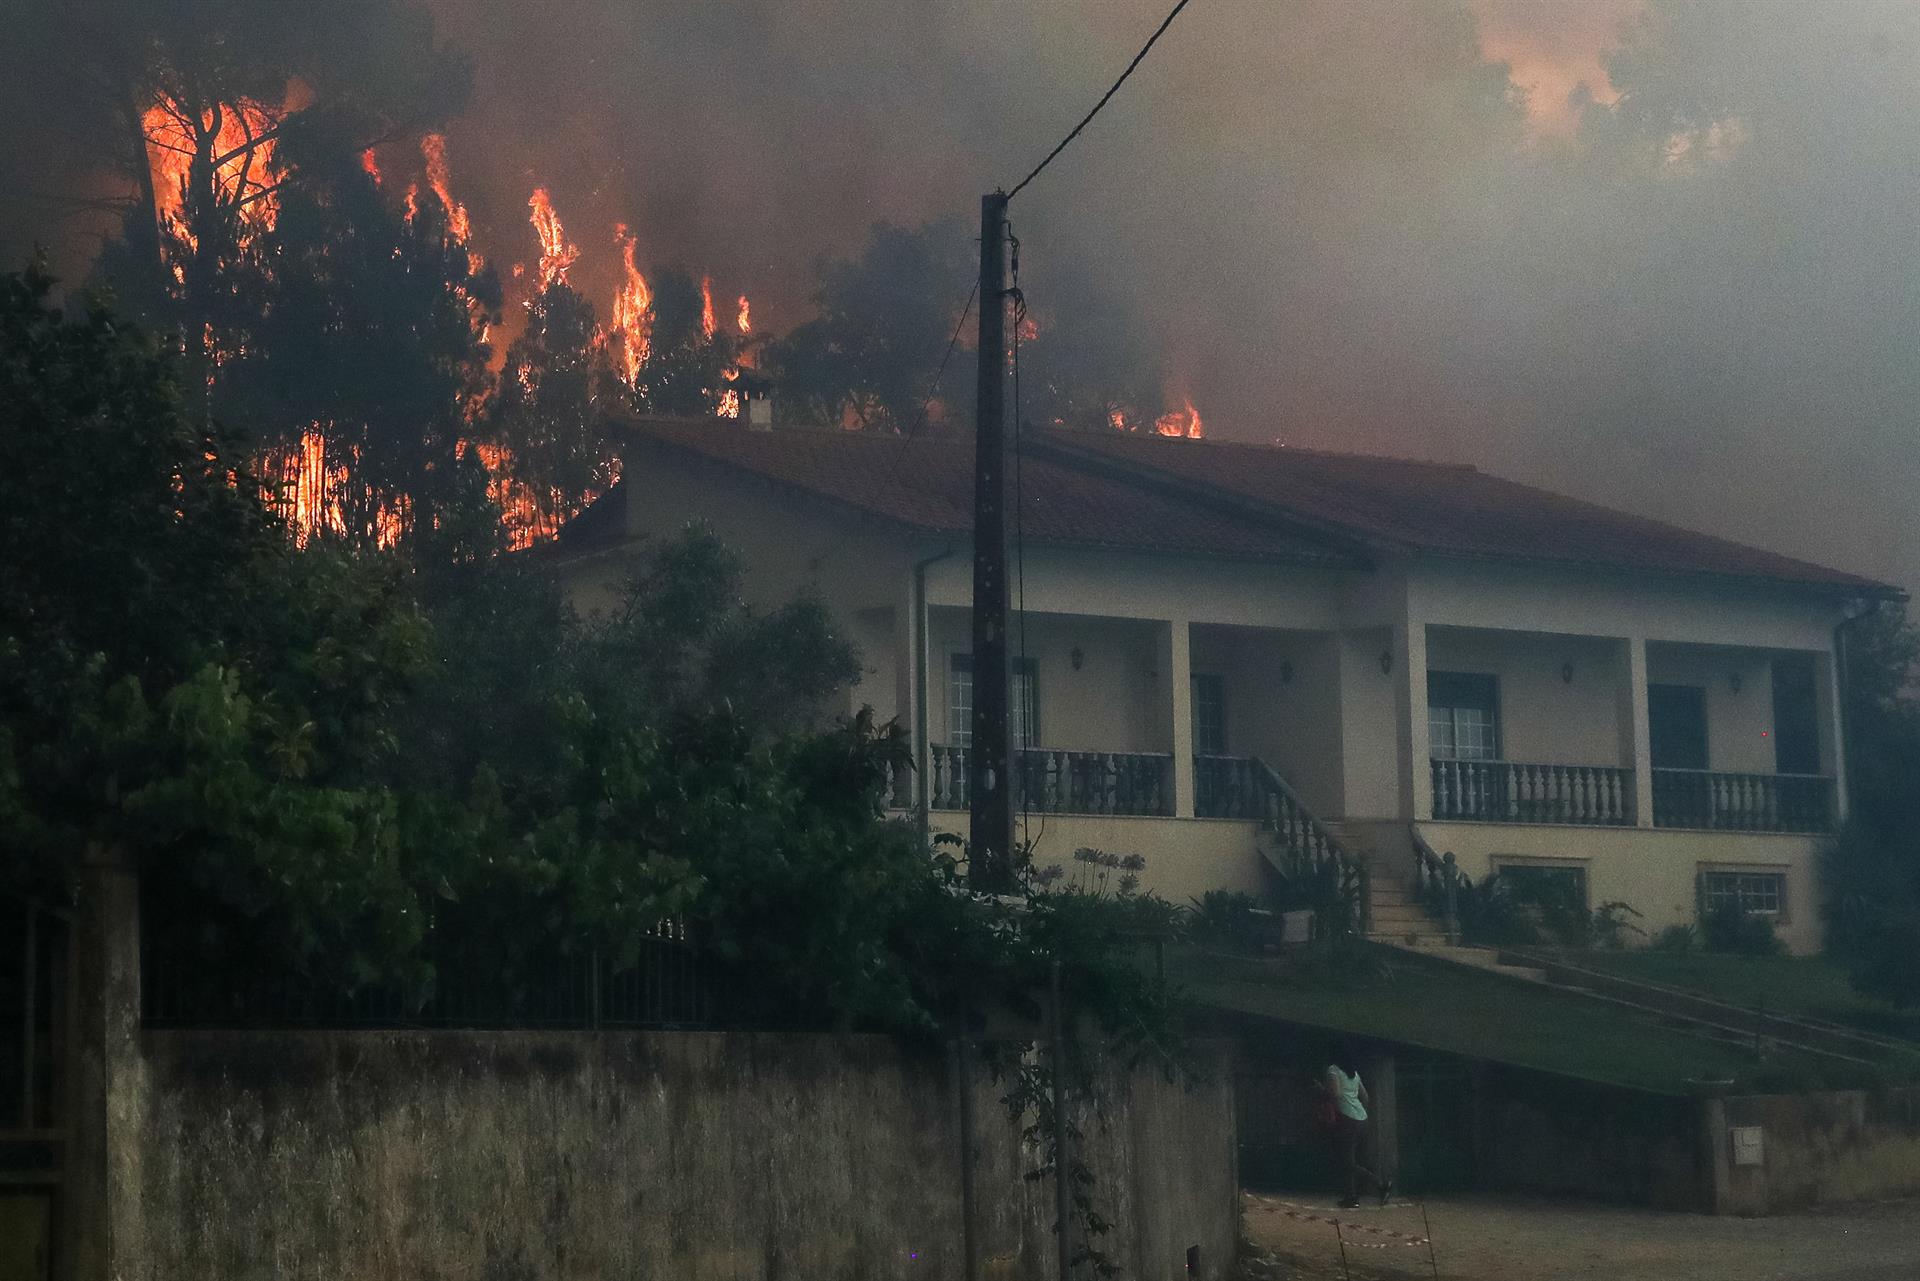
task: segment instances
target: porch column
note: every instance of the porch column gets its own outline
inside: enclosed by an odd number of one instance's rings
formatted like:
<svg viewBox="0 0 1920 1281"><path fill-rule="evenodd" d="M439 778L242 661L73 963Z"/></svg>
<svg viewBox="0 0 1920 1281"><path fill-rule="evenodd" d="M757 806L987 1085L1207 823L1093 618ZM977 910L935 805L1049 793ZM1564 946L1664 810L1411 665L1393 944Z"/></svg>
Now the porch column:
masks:
<svg viewBox="0 0 1920 1281"><path fill-rule="evenodd" d="M1195 812L1191 688L1190 623L1185 619L1170 619L1161 635L1159 665L1168 683L1167 707L1172 718L1168 740L1172 744L1174 809L1175 817L1193 817Z"/></svg>
<svg viewBox="0 0 1920 1281"><path fill-rule="evenodd" d="M1402 622L1393 625L1389 662L1394 685L1399 761L1401 813L1416 821L1432 819L1432 783L1431 750L1428 714L1426 623L1410 610Z"/></svg>
<svg viewBox="0 0 1920 1281"><path fill-rule="evenodd" d="M913 804L924 807L926 803L929 754L920 705L920 687L925 650L921 593L918 573L910 569L894 608L894 626L892 630L896 719L907 734L911 749L914 773L911 795Z"/></svg>
<svg viewBox="0 0 1920 1281"><path fill-rule="evenodd" d="M1843 727L1843 692L1840 686L1839 665L1833 652L1821 652L1814 656L1816 701L1821 769L1834 780L1834 818L1836 826L1846 820L1848 812L1847 766Z"/></svg>
<svg viewBox="0 0 1920 1281"><path fill-rule="evenodd" d="M1620 741L1620 758L1632 771L1634 794L1634 819L1636 827L1649 828L1653 827L1653 787L1648 710L1646 639L1638 636L1622 639L1625 660L1618 690L1619 706L1617 719Z"/></svg>

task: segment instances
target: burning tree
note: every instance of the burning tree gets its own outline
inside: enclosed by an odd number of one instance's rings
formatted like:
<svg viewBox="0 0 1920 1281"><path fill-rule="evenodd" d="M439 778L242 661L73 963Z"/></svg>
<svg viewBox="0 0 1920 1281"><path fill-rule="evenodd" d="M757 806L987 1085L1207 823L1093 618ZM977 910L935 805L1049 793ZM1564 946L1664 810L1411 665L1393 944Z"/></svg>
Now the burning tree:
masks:
<svg viewBox="0 0 1920 1281"><path fill-rule="evenodd" d="M486 440L478 446L490 469L501 474L495 490L507 517L510 543L525 543L549 536L618 478L618 465L602 427L606 397L619 394L618 373L604 333L596 326L593 305L567 284L558 279L544 286L529 304L527 329L510 347L488 418Z"/></svg>

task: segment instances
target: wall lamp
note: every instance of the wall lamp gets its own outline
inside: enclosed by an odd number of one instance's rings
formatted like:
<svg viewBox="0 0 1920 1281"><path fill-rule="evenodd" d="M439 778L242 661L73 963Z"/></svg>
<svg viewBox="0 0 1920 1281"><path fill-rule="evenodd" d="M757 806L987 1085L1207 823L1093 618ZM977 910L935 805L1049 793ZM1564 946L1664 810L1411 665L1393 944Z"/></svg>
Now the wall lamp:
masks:
<svg viewBox="0 0 1920 1281"><path fill-rule="evenodd" d="M1569 685L1573 682L1575 675L1575 670L1574 665L1570 662L1565 662L1560 670L1562 682Z"/></svg>
<svg viewBox="0 0 1920 1281"><path fill-rule="evenodd" d="M1280 680L1284 684L1290 683L1294 675L1294 667L1290 660L1283 660L1279 669Z"/></svg>
<svg viewBox="0 0 1920 1281"><path fill-rule="evenodd" d="M1379 660L1380 669L1383 675L1391 674L1393 663L1393 655L1391 650L1382 650Z"/></svg>
<svg viewBox="0 0 1920 1281"><path fill-rule="evenodd" d="M1732 693L1737 695L1741 692L1743 683L1741 675L1737 672L1732 674L1729 679L1729 686Z"/></svg>
<svg viewBox="0 0 1920 1281"><path fill-rule="evenodd" d="M1085 655L1083 649L1077 645L1071 649L1069 657L1072 669L1078 671L1082 669L1085 659Z"/></svg>

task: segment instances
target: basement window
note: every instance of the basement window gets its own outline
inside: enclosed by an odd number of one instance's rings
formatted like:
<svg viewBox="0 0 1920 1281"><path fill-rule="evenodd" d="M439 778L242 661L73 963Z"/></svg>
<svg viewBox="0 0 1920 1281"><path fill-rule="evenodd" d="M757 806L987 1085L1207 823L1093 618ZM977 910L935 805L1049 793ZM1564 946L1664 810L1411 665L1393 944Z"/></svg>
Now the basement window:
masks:
<svg viewBox="0 0 1920 1281"><path fill-rule="evenodd" d="M1701 873L1701 897L1703 910L1709 914L1730 905L1746 913L1763 914L1785 919L1785 873L1726 870L1706 870Z"/></svg>

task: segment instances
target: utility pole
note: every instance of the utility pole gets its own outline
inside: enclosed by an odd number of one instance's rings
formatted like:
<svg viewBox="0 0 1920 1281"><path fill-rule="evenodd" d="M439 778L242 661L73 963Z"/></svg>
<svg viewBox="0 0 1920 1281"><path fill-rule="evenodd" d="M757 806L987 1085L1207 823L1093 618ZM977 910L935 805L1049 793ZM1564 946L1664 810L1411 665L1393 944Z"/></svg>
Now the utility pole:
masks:
<svg viewBox="0 0 1920 1281"><path fill-rule="evenodd" d="M1010 728L1010 658L1007 640L1011 593L1008 573L1005 388L1007 346L1005 336L1007 195L999 191L982 197L976 396L976 478L972 620L972 712L969 763L969 880L975 890L1002 893L1012 890L1013 815Z"/></svg>

